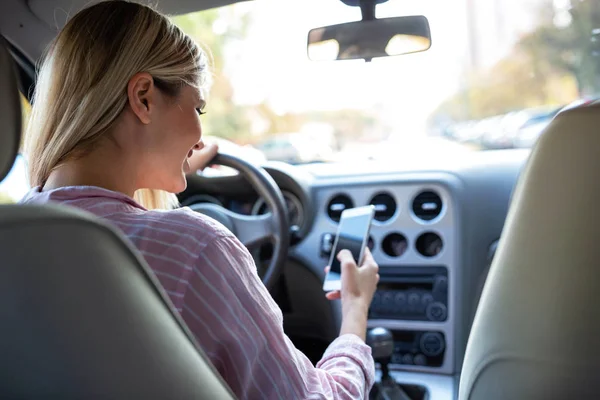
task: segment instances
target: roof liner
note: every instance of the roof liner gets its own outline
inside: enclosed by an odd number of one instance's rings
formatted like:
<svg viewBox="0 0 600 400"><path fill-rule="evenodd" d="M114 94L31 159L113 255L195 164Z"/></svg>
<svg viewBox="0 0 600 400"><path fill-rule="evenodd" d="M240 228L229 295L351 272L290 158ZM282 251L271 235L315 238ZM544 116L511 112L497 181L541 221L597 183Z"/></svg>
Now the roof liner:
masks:
<svg viewBox="0 0 600 400"><path fill-rule="evenodd" d="M27 3L32 13L51 28L57 30L63 27L68 18L87 6L100 1L98 0L27 0ZM145 4L156 5L158 10L166 14L173 15L178 15L227 5L247 0L134 0L137 2Z"/></svg>

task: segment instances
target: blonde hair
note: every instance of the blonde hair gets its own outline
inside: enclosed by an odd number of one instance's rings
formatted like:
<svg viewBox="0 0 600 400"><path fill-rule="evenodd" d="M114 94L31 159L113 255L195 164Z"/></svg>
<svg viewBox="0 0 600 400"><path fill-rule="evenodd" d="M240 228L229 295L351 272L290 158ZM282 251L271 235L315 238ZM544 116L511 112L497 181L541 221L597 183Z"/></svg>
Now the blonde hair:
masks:
<svg viewBox="0 0 600 400"><path fill-rule="evenodd" d="M51 44L40 68L33 103L32 113L26 133L25 151L28 157L30 182L34 186L43 186L52 171L63 163L88 152L109 132L128 102L127 85L132 76L140 72L147 72L153 77L156 87L170 96L176 96L184 85L189 85L200 89L206 86L209 78L206 53L190 38L186 35L165 16L146 6L121 0L112 0L96 4L77 13L66 25ZM148 209L173 207L178 203L175 195L164 191L152 189L140 189L135 194L135 199Z"/></svg>

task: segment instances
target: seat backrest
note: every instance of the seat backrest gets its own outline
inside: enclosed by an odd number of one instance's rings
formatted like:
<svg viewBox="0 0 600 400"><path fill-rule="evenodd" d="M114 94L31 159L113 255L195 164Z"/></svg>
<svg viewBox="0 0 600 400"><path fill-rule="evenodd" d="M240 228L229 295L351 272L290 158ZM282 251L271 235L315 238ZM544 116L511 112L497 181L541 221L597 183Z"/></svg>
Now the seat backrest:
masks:
<svg viewBox="0 0 600 400"><path fill-rule="evenodd" d="M532 400L594 398L600 397L600 264L600 214L598 210L600 203L600 104L561 112L549 126L534 149L517 185L499 245L484 288L469 339L461 376L459 399L464 400L528 399Z"/></svg>
<svg viewBox="0 0 600 400"><path fill-rule="evenodd" d="M224 399L230 398L223 382L203 356L185 325L172 310L172 305L143 261L117 232L86 214L58 207L20 206L2 206L0 210L0 375L0 397L5 398L90 398L131 399L135 398Z"/></svg>
<svg viewBox="0 0 600 400"><path fill-rule="evenodd" d="M218 374L208 361L145 262L118 232L87 213L58 206L38 206L10 205L0 207L0 398L77 398L128 399L149 398L182 399L232 399L231 393ZM13 162L20 132L20 101L11 59L4 45L0 42L0 95L2 99L0 113L0 180Z"/></svg>

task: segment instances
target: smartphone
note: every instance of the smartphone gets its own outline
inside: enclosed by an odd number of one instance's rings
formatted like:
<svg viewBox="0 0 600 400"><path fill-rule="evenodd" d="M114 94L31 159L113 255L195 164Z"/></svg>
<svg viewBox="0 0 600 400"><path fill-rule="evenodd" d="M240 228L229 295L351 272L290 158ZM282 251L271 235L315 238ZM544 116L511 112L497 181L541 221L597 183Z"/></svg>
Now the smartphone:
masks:
<svg viewBox="0 0 600 400"><path fill-rule="evenodd" d="M330 291L341 290L341 266L337 256L340 251L345 249L350 251L354 259L359 266L362 262L364 251L368 241L371 224L376 208L372 205L344 210L342 212L329 263L330 269L325 278L323 289L325 291Z"/></svg>

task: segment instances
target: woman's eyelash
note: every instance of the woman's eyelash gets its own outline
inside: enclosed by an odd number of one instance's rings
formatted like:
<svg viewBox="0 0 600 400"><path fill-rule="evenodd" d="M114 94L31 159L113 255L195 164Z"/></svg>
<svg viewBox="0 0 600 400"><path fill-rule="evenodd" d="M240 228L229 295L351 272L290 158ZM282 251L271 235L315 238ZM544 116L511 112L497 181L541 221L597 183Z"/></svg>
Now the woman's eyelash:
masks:
<svg viewBox="0 0 600 400"><path fill-rule="evenodd" d="M198 115L202 115L206 114L206 112L199 108L196 108L196 110L198 114Z"/></svg>

